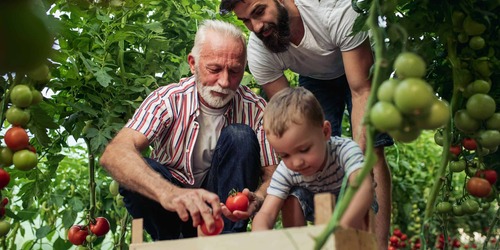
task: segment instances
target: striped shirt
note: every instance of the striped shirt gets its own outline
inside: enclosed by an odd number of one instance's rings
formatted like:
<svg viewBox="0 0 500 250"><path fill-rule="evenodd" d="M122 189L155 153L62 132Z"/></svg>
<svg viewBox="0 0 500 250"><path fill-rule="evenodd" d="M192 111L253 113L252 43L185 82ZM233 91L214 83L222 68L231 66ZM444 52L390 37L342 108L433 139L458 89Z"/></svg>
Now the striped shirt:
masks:
<svg viewBox="0 0 500 250"><path fill-rule="evenodd" d="M325 167L320 171L311 176L304 176L287 168L282 160L272 176L270 185L267 190L268 194L284 199L287 198L292 187L302 187L307 189L314 193L329 192L338 196L344 176L348 176L354 171L361 168L364 161L364 157L361 149L357 143L350 139L334 136L327 142L327 159Z"/></svg>
<svg viewBox="0 0 500 250"><path fill-rule="evenodd" d="M193 165L192 154L199 130L199 125L196 118L200 115L199 101L194 77L183 78L178 84L171 84L158 88L148 96L125 126L133 129L145 135L152 146L151 158L159 162L168 168L174 177L182 183L190 185L194 185ZM230 102L228 108L224 114L225 125L237 123L249 125L255 132L260 144L262 166L276 165L278 160L274 153L265 136L262 124L263 113L266 103L264 99L254 94L248 87L240 85L234 97Z"/></svg>

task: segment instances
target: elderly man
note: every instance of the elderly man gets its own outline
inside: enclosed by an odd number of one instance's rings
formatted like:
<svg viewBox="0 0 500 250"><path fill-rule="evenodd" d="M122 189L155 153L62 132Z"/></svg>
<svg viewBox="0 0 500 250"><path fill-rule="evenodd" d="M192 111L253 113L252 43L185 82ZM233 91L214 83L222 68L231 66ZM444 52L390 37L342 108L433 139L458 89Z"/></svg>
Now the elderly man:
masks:
<svg viewBox="0 0 500 250"><path fill-rule="evenodd" d="M146 231L156 240L160 240L193 237L197 235L196 227L204 221L210 232L215 230L215 219L223 217L225 224L223 233L246 231L248 218L258 210L263 201L269 181L278 161L267 141L262 126L262 117L266 102L240 83L246 67L246 42L241 30L226 22L207 20L199 27L192 50L187 59L193 76L157 89L148 96L125 126L105 149L100 162L121 186L120 192L124 197L127 210L135 218L143 218ZM243 191L249 197L250 203L247 211L230 211L222 204L232 189ZM143 158L140 153L149 146L153 146L150 158Z"/></svg>

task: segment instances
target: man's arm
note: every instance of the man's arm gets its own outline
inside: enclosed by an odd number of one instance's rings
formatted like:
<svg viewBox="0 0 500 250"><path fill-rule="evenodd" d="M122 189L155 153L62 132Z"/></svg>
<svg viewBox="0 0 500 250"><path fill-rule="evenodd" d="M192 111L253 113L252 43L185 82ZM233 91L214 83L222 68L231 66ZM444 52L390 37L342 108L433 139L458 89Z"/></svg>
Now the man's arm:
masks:
<svg viewBox="0 0 500 250"><path fill-rule="evenodd" d="M351 119L353 130L353 138L364 150L365 146L365 131L362 127L362 122L371 88L371 83L369 77L369 72L373 62L373 54L368 39L359 46L353 50L342 52L344 66L352 97L352 110Z"/></svg>
<svg viewBox="0 0 500 250"><path fill-rule="evenodd" d="M148 140L145 135L135 130L128 128L123 128L110 143L106 148L100 159L100 163L111 175L115 180L128 189L139 193L159 203L168 211L176 212L183 221L187 221L191 215L193 222L193 226L198 226L201 222L201 217L206 223L209 228L214 228L214 220L212 214L216 216L220 216L220 202L217 195L202 189L185 189L178 187L167 181L158 173L150 168L143 158L140 152L146 148L149 144ZM210 204L212 208L208 207L206 203Z"/></svg>
<svg viewBox="0 0 500 250"><path fill-rule="evenodd" d="M285 88L289 87L289 83L285 76L283 75L276 80L272 82L267 83L261 86L269 99L275 94L281 90Z"/></svg>

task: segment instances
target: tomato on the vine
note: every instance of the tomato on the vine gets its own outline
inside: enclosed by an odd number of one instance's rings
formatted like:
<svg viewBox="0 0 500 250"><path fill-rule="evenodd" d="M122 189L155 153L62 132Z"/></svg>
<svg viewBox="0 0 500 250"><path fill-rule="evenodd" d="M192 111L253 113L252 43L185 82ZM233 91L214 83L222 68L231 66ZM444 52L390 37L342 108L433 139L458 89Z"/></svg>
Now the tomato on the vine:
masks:
<svg viewBox="0 0 500 250"><path fill-rule="evenodd" d="M478 202L472 199L469 199L462 203L462 208L465 213L470 214L474 214L478 212L480 207Z"/></svg>
<svg viewBox="0 0 500 250"><path fill-rule="evenodd" d="M247 211L249 205L249 201L248 197L244 194L240 192L235 192L237 193L231 193L227 199L225 204L226 206L231 212L236 211Z"/></svg>
<svg viewBox="0 0 500 250"><path fill-rule="evenodd" d="M4 188L8 185L10 181L10 177L9 173L2 168L0 168L0 190Z"/></svg>
<svg viewBox="0 0 500 250"><path fill-rule="evenodd" d="M481 198L486 197L490 194L491 190L492 190L491 185L486 179L484 179L477 177L471 177L467 182L466 187L467 191L473 196Z"/></svg>
<svg viewBox="0 0 500 250"><path fill-rule="evenodd" d="M411 52L403 52L398 55L395 60L393 67L397 76L400 78L407 78L411 77L420 78L424 76L426 72L426 64L424 60L418 54Z"/></svg>
<svg viewBox="0 0 500 250"><path fill-rule="evenodd" d="M37 155L31 151L27 149L23 149L14 153L13 158L13 163L15 168L19 170L26 171L28 171L36 167L38 163Z"/></svg>
<svg viewBox="0 0 500 250"><path fill-rule="evenodd" d="M68 239L72 244L77 245L82 245L85 241L88 234L89 236L88 228L84 226L80 225L73 225L68 231Z"/></svg>
<svg viewBox="0 0 500 250"><path fill-rule="evenodd" d="M465 170L466 168L466 164L465 160L461 159L457 160L451 161L449 163L449 167L450 171L455 172L461 172Z"/></svg>
<svg viewBox="0 0 500 250"><path fill-rule="evenodd" d="M467 110L462 109L457 111L456 111L453 118L455 127L461 131L466 132L476 132L480 127L480 122L471 117L467 111Z"/></svg>
<svg viewBox="0 0 500 250"><path fill-rule="evenodd" d="M476 150L477 148L477 144L475 140L471 138L467 137L465 138L463 138L461 143L464 148L468 150Z"/></svg>
<svg viewBox="0 0 500 250"><path fill-rule="evenodd" d="M98 217L96 218L95 219L95 223L91 222L89 226L91 232L97 236L102 236L108 233L110 229L110 225L108 220L104 217Z"/></svg>
<svg viewBox="0 0 500 250"><path fill-rule="evenodd" d="M30 106L32 102L32 98L33 98L31 90L29 86L22 84L20 84L13 87L11 92L10 95L11 102L18 107L24 108Z"/></svg>
<svg viewBox="0 0 500 250"><path fill-rule="evenodd" d="M460 145L451 145L450 148L450 152L456 157L458 157L462 150Z"/></svg>
<svg viewBox="0 0 500 250"><path fill-rule="evenodd" d="M452 205L451 203L446 201L442 201L437 204L436 209L439 213L448 213L452 211Z"/></svg>
<svg viewBox="0 0 500 250"><path fill-rule="evenodd" d="M0 166L8 166L12 165L12 161L13 153L11 149L7 147L0 147Z"/></svg>
<svg viewBox="0 0 500 250"><path fill-rule="evenodd" d="M466 107L467 113L474 119L481 120L485 120L491 117L495 113L496 105L495 101L489 94L478 93L473 95L467 100Z"/></svg>
<svg viewBox="0 0 500 250"><path fill-rule="evenodd" d="M371 109L369 114L370 120L374 127L380 131L387 132L387 131L399 129L402 126L403 118L399 110L391 103L383 101L379 101L375 103Z"/></svg>
<svg viewBox="0 0 500 250"><path fill-rule="evenodd" d="M7 235L10 230L11 224L9 222L5 221L0 221L0 237L2 237L6 235Z"/></svg>
<svg viewBox="0 0 500 250"><path fill-rule="evenodd" d="M11 106L6 112L6 118L8 122L15 126L26 126L28 123L30 119L30 113L27 111L21 108L15 107L17 106Z"/></svg>
<svg viewBox="0 0 500 250"><path fill-rule="evenodd" d="M5 132L4 140L6 144L12 151L16 151L27 148L29 144L29 139L28 135L24 129L20 127L10 127L12 128L8 129L6 133Z"/></svg>
<svg viewBox="0 0 500 250"><path fill-rule="evenodd" d="M204 221L203 220L200 226L203 234L203 235L210 236L216 235L220 234L223 230L224 226L224 222L222 218L220 217L217 219L215 219L215 227L213 231L211 232L209 232L209 230L206 225Z"/></svg>
<svg viewBox="0 0 500 250"><path fill-rule="evenodd" d="M497 173L495 170L491 169L486 169L488 170L478 170L475 175L475 177L479 177L485 179L492 185L493 185L496 183L497 179Z"/></svg>

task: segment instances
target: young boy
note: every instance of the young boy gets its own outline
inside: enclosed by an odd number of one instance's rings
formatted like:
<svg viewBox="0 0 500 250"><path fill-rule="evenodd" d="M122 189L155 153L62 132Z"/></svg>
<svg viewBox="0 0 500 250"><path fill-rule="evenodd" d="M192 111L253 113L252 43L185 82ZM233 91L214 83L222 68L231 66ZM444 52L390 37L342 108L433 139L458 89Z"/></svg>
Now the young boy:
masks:
<svg viewBox="0 0 500 250"><path fill-rule="evenodd" d="M267 190L267 195L261 208L254 218L252 224L252 231L272 229L280 210L282 210L283 227L305 226L307 221L313 221L314 211L313 197L315 193L328 192L335 194L338 198L344 176L348 176L348 181L353 182L364 161L363 154L359 146L351 139L339 137L331 137L331 124L325 120L320 104L311 92L301 87L284 89L271 98L264 112L264 129L269 142L274 148L277 154L281 157L281 161L273 175L270 185ZM340 226L366 230L364 219L373 201L373 190L371 176L367 176L356 193L340 221Z"/></svg>

